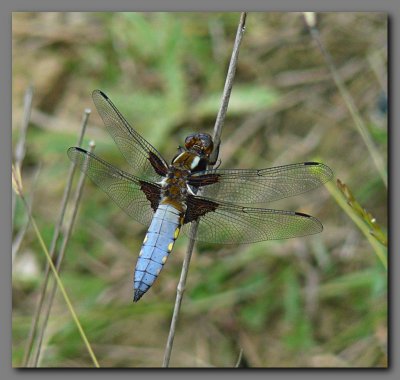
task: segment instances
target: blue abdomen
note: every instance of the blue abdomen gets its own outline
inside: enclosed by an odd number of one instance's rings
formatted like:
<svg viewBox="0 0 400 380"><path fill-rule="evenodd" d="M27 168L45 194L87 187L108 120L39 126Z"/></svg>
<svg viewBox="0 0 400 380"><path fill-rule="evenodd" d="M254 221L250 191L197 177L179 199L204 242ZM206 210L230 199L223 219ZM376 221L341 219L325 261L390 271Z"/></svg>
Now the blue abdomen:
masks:
<svg viewBox="0 0 400 380"><path fill-rule="evenodd" d="M151 223L143 243L135 269L134 282L134 302L138 301L143 295L152 285L160 272L169 255L172 250L175 241L179 234L179 230L181 226L179 211L171 205L167 204L160 204L154 215Z"/></svg>

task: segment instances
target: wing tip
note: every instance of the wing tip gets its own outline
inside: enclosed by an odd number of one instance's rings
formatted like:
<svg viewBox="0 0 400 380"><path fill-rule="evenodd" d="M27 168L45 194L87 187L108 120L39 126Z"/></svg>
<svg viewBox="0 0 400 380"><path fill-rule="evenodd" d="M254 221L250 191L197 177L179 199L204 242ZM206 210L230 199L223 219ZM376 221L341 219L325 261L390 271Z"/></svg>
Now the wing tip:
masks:
<svg viewBox="0 0 400 380"><path fill-rule="evenodd" d="M88 153L85 149L78 147L71 147L67 149L67 154L70 159L73 159L74 154L77 152L84 153Z"/></svg>
<svg viewBox="0 0 400 380"><path fill-rule="evenodd" d="M300 212L295 212L296 215L302 217L306 218L311 220L315 227L315 229L314 231L309 233L310 234L314 234L319 233L323 231L323 226L321 222L316 218L308 214L307 214Z"/></svg>
<svg viewBox="0 0 400 380"><path fill-rule="evenodd" d="M72 159L73 156L75 151L77 150L77 147L71 147L67 149L67 154L70 159Z"/></svg>
<svg viewBox="0 0 400 380"><path fill-rule="evenodd" d="M108 96L101 90L100 89L96 89L92 92L92 96L93 98L97 96L98 95L108 100L109 100Z"/></svg>
<svg viewBox="0 0 400 380"><path fill-rule="evenodd" d="M323 183L327 182L333 177L334 173L332 169L328 166L325 164L318 162L312 161L308 161L310 162L304 162L304 165L307 166L317 166L323 169L324 171L324 178Z"/></svg>
<svg viewBox="0 0 400 380"><path fill-rule="evenodd" d="M86 152L86 150L80 147L71 147L67 150L70 151L76 150L82 152Z"/></svg>
<svg viewBox="0 0 400 380"><path fill-rule="evenodd" d="M311 215L300 212L295 212L295 214L300 216L309 218L313 218Z"/></svg>
<svg viewBox="0 0 400 380"><path fill-rule="evenodd" d="M320 163L312 161L308 161L310 162L304 162L304 165L308 166L312 166L321 165Z"/></svg>

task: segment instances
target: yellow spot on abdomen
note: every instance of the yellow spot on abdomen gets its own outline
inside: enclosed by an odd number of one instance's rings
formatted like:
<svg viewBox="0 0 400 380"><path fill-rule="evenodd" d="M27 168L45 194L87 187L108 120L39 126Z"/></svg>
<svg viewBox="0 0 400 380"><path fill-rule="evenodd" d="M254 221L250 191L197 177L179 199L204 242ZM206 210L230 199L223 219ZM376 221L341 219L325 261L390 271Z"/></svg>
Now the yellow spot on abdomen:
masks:
<svg viewBox="0 0 400 380"><path fill-rule="evenodd" d="M163 265L166 261L168 256L164 256L162 259L162 263Z"/></svg>
<svg viewBox="0 0 400 380"><path fill-rule="evenodd" d="M143 253L143 249L141 249L139 254L139 258Z"/></svg>
<svg viewBox="0 0 400 380"><path fill-rule="evenodd" d="M174 233L174 239L177 239L178 236L180 231L179 227L177 228L176 229Z"/></svg>
<svg viewBox="0 0 400 380"><path fill-rule="evenodd" d="M146 243L148 239L148 236L147 233L144 239L143 243Z"/></svg>
<svg viewBox="0 0 400 380"><path fill-rule="evenodd" d="M168 252L171 252L174 244L174 242L170 242L172 243L169 243L168 248Z"/></svg>

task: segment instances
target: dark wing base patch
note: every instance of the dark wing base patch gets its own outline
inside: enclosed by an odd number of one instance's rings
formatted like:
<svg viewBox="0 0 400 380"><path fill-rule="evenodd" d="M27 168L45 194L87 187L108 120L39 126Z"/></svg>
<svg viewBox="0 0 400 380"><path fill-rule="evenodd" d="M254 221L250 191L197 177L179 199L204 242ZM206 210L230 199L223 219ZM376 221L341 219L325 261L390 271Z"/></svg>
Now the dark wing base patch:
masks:
<svg viewBox="0 0 400 380"><path fill-rule="evenodd" d="M162 160L155 154L151 151L149 151L149 160L156 173L163 177L165 177L166 176L168 172L168 168L167 168Z"/></svg>
<svg viewBox="0 0 400 380"><path fill-rule="evenodd" d="M200 198L192 195L188 195L187 200L187 209L185 214L184 223L185 224L198 220L199 217L203 216L209 212L215 211L218 207L218 203L212 201L204 198Z"/></svg>
<svg viewBox="0 0 400 380"><path fill-rule="evenodd" d="M157 186L148 182L140 180L140 186L141 184L140 190L142 190L146 196L151 205L151 208L155 211L156 211L159 205L161 193L161 189L160 186Z"/></svg>

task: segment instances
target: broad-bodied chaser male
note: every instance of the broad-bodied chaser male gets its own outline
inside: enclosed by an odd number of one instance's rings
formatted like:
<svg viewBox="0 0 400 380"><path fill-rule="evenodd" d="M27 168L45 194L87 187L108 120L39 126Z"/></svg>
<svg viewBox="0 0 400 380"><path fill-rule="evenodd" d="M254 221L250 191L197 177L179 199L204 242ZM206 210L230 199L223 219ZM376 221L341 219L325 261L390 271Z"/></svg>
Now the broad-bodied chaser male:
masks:
<svg viewBox="0 0 400 380"><path fill-rule="evenodd" d="M193 133L186 138L184 148L181 146L169 165L154 147L132 128L108 97L101 90L94 90L93 101L109 132L132 169L135 175L123 171L106 162L92 153L77 147L71 147L68 151L69 158L124 211L135 220L149 227L139 254L134 275L134 301L138 301L150 288L162 269L181 230L192 239L211 243L230 244L249 243L273 239L283 239L319 233L323 227L316 218L303 213L245 206L249 204L266 203L309 191L328 181L333 174L330 168L322 163L308 162L256 170L226 169L207 169L214 146L211 136L206 133ZM191 228L192 222L198 222L197 234L192 237Z"/></svg>

